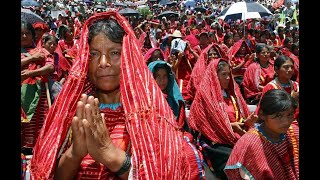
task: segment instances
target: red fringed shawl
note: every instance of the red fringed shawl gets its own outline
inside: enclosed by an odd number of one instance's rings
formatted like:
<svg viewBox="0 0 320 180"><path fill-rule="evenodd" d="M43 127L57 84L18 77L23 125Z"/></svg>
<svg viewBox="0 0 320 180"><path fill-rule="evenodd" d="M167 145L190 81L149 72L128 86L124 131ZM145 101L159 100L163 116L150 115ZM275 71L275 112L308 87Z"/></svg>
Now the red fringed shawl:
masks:
<svg viewBox="0 0 320 180"><path fill-rule="evenodd" d="M225 144L234 145L239 138L236 133L233 132L227 112L227 106L224 99L221 88L219 80L217 74L217 67L220 60L215 60L210 63L207 68L205 74L201 83L200 84L194 100L191 106L189 120L189 127L199 132L213 142L221 144ZM238 86L231 75L230 80L229 89L229 93L235 97L238 108L241 114L244 118L248 117L249 111L247 106L244 100L241 95L240 90Z"/></svg>
<svg viewBox="0 0 320 180"><path fill-rule="evenodd" d="M31 163L31 175L32 179L52 179L55 171L58 155L76 110L76 105L84 89L85 80L87 78L89 54L88 35L89 34L88 27L95 21L99 19L115 18L126 33L123 39L121 58L121 70L120 83L121 101L125 115L125 125L130 137L131 144L133 175L133 179L189 179L191 175L191 168L182 145L183 140L181 132L177 130L178 128L175 118L170 108L145 63L141 63L142 56L136 37L127 20L116 12L103 12L89 18L84 24L80 41L80 53L77 55L76 60L70 71L69 77L65 83L61 91L50 110L39 136Z"/></svg>
<svg viewBox="0 0 320 180"><path fill-rule="evenodd" d="M241 139L236 143L225 167L225 171L229 179L242 179L240 175L239 168L243 169L243 168L247 169L252 176L253 177L249 179L259 179L263 180L272 179L280 179L295 180L299 179L299 127L293 124L292 124L288 130L285 138L279 143L272 143L256 129L254 128L241 137Z"/></svg>
<svg viewBox="0 0 320 180"><path fill-rule="evenodd" d="M187 100L193 100L199 85L203 78L205 70L206 70L208 61L208 53L211 48L214 48L217 52L219 54L220 58L227 58L226 55L221 49L218 44L212 44L202 51L192 71L190 79L188 83L187 89L188 93L188 98L191 98L189 99L184 99Z"/></svg>
<svg viewBox="0 0 320 180"><path fill-rule="evenodd" d="M244 74L243 84L244 88L244 94L245 98L249 98L257 96L259 93L260 95L262 91L259 90L259 85L265 86L268 83L273 79L274 75L274 73L273 62L269 61L269 66L266 68L261 68L260 64L257 62L250 64Z"/></svg>

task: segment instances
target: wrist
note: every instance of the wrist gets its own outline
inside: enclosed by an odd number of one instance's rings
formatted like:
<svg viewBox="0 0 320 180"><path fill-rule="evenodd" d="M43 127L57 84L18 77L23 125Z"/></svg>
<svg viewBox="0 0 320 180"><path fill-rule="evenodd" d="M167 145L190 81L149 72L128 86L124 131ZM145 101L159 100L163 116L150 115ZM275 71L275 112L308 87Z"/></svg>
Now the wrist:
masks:
<svg viewBox="0 0 320 180"><path fill-rule="evenodd" d="M84 157L80 157L74 154L72 150L72 145L66 152L64 155L65 155L65 158L72 162L76 164L80 164L83 158Z"/></svg>
<svg viewBox="0 0 320 180"><path fill-rule="evenodd" d="M122 166L126 158L126 152L118 148L112 144L108 149L108 150L105 151L104 156L101 163L105 165L111 172L117 172Z"/></svg>

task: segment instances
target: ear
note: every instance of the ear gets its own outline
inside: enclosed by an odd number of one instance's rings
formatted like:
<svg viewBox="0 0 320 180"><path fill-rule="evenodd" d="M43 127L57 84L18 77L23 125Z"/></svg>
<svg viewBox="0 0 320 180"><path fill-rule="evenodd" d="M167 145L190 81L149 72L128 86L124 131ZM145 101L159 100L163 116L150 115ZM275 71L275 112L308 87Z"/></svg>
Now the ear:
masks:
<svg viewBox="0 0 320 180"><path fill-rule="evenodd" d="M264 115L263 111L260 109L259 108L258 117L264 121L266 120L266 115Z"/></svg>

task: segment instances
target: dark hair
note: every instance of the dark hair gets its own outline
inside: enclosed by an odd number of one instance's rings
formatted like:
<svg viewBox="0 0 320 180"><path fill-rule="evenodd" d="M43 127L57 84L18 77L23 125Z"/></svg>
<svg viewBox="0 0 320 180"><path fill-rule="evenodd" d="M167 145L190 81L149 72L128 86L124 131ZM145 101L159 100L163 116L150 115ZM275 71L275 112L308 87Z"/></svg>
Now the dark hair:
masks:
<svg viewBox="0 0 320 180"><path fill-rule="evenodd" d="M295 108L296 104L294 100L286 91L278 89L271 89L265 93L261 99L260 104L260 109L264 115L271 115L276 113L285 111L291 108Z"/></svg>
<svg viewBox="0 0 320 180"><path fill-rule="evenodd" d="M58 38L57 37L52 35L53 34L45 33L44 33L42 37L42 40L43 44L52 39L58 44Z"/></svg>
<svg viewBox="0 0 320 180"><path fill-rule="evenodd" d="M168 75L169 80L170 80L169 76L171 75L171 71L172 72L170 67L166 64L159 64L154 67L154 72L153 70L154 74L153 72L154 75L159 69L165 69Z"/></svg>
<svg viewBox="0 0 320 180"><path fill-rule="evenodd" d="M293 43L291 49L291 51L293 51L297 48L299 48L299 43Z"/></svg>
<svg viewBox="0 0 320 180"><path fill-rule="evenodd" d="M91 41L97 34L102 33L108 37L112 42L117 43L122 43L123 39L123 37L125 33L123 29L118 23L116 20L112 19L100 19L102 20L98 20L92 24L89 28L89 35L88 42L90 43Z"/></svg>
<svg viewBox="0 0 320 180"><path fill-rule="evenodd" d="M32 35L34 42L35 40L35 31L31 23L27 22L23 20L21 20L21 29L26 29L30 31Z"/></svg>
<svg viewBox="0 0 320 180"><path fill-rule="evenodd" d="M229 67L228 63L226 61L222 60L220 60L218 64L218 71L216 72L220 72L222 69L224 67L228 66Z"/></svg>
<svg viewBox="0 0 320 180"><path fill-rule="evenodd" d="M225 33L224 40L225 45L226 43L226 41L231 38L233 38L233 35L229 33L227 33L226 35Z"/></svg>
<svg viewBox="0 0 320 180"><path fill-rule="evenodd" d="M267 47L265 43L257 43L255 47L255 52L259 54L260 53L261 53L264 48L268 48Z"/></svg>
<svg viewBox="0 0 320 180"><path fill-rule="evenodd" d="M274 70L279 70L284 63L289 60L291 60L293 64L295 62L290 58L289 57L284 55L279 55L281 56L278 56L274 62Z"/></svg>

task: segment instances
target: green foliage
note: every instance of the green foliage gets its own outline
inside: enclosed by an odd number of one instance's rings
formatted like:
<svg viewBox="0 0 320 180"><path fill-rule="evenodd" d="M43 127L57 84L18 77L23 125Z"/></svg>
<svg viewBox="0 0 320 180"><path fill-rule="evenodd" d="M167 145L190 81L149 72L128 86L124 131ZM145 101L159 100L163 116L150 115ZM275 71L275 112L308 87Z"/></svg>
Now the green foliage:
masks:
<svg viewBox="0 0 320 180"><path fill-rule="evenodd" d="M142 9L138 9L138 10L141 15L141 16L145 17L152 14L151 10L148 8L140 8Z"/></svg>

